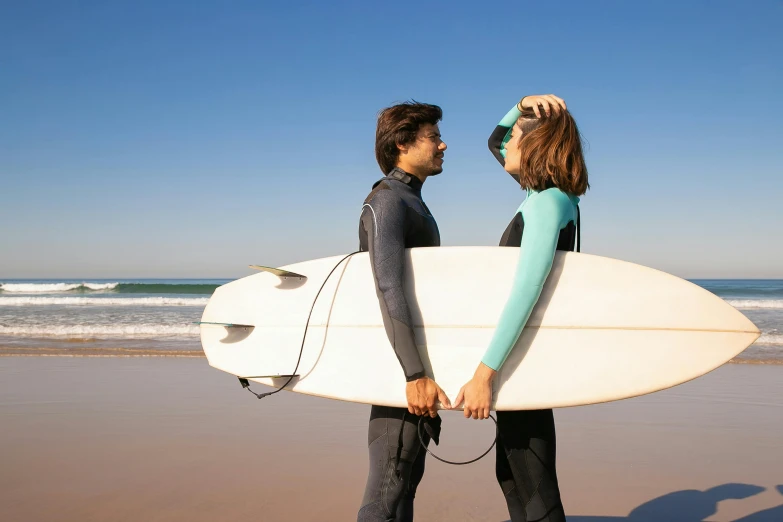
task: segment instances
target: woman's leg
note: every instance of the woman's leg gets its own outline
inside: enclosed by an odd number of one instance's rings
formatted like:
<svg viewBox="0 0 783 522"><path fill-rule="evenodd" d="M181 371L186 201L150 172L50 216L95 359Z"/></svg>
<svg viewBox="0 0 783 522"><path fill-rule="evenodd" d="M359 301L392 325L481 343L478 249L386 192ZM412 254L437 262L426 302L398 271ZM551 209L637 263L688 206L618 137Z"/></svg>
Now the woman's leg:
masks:
<svg viewBox="0 0 783 522"><path fill-rule="evenodd" d="M512 522L565 522L565 516L561 501L555 466L556 454L556 442L553 410L514 411L505 411L497 412L497 417L500 436L497 444L496 463L496 476L507 502Z"/></svg>

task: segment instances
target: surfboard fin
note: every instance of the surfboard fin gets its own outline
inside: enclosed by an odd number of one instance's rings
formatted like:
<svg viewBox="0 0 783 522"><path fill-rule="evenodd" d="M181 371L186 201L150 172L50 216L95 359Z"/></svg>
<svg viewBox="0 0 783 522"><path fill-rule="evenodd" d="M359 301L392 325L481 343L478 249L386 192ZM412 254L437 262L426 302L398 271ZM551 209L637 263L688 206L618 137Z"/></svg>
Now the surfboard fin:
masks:
<svg viewBox="0 0 783 522"><path fill-rule="evenodd" d="M245 383L247 383L247 379L258 378L265 378L280 379L285 378L300 377L300 374L284 374L282 375L277 374L273 375L260 375L241 377L239 379L243 386L243 387L247 387Z"/></svg>
<svg viewBox="0 0 783 522"><path fill-rule="evenodd" d="M306 276L285 270L277 268L269 267L258 265L248 265L252 269L267 272L275 275L282 278L292 278L299 279L303 281L307 279Z"/></svg>
<svg viewBox="0 0 783 522"><path fill-rule="evenodd" d="M197 322L194 322L194 324L201 325L206 325L221 326L229 328L254 328L254 325L249 325L232 323L210 322L201 321Z"/></svg>

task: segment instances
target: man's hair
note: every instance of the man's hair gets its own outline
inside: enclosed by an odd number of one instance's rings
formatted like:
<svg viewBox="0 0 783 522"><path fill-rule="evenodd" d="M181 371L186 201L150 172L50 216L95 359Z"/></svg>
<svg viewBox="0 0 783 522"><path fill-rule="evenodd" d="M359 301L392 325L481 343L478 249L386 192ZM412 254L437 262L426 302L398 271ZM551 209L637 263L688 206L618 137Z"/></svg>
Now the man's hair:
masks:
<svg viewBox="0 0 783 522"><path fill-rule="evenodd" d="M400 152L398 146L412 143L416 140L417 132L422 124L437 124L442 118L442 111L440 107L431 104L421 103L411 100L381 110L378 115L375 145L375 152L377 161L383 173L387 174L396 166Z"/></svg>
<svg viewBox="0 0 783 522"><path fill-rule="evenodd" d="M519 121L523 134L519 143L521 155L520 183L522 187L539 191L554 186L565 192L579 196L584 194L589 187L587 170L582 150L582 138L574 119L568 111L562 109L558 114L553 110L549 118L543 114L541 118L537 118L531 109L525 109Z"/></svg>

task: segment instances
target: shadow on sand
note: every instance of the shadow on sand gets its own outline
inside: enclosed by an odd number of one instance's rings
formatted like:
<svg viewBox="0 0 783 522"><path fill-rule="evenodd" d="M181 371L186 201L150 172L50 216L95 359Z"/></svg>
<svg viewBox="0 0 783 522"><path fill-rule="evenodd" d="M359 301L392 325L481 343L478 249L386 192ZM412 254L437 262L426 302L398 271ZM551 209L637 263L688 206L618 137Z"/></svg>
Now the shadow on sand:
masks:
<svg viewBox="0 0 783 522"><path fill-rule="evenodd" d="M766 491L763 487L747 484L731 483L714 487L704 491L694 490L685 490L673 492L651 500L642 504L634 509L626 516L567 516L567 522L703 522L716 513L718 505L721 501L733 499L745 499ZM733 522L783 522L783 499L781 505L771 508L734 520ZM775 488L783 496L783 484Z"/></svg>

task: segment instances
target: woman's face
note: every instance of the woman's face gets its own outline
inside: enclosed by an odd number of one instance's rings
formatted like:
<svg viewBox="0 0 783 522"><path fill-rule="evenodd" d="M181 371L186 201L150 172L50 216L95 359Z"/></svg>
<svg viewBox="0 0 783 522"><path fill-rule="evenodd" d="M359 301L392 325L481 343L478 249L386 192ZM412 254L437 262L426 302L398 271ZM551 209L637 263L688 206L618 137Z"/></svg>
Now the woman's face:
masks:
<svg viewBox="0 0 783 522"><path fill-rule="evenodd" d="M508 173L519 175L521 166L520 142L523 132L517 121L512 128L510 140L506 143L505 148L506 152L504 168Z"/></svg>

